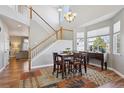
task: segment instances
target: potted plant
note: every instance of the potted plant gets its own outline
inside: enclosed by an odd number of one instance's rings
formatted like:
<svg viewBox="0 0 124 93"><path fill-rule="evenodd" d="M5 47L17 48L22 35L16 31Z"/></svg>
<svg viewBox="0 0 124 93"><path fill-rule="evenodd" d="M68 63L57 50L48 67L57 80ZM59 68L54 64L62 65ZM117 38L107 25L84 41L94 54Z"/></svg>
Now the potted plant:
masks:
<svg viewBox="0 0 124 93"><path fill-rule="evenodd" d="M71 48L67 48L65 49L67 53L69 53Z"/></svg>

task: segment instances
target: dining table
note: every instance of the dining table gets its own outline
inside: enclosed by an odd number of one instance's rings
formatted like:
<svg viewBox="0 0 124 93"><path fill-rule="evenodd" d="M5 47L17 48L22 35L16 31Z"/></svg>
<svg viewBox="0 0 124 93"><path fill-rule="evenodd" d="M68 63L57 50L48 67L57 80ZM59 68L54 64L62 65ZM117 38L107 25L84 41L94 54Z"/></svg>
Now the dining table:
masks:
<svg viewBox="0 0 124 93"><path fill-rule="evenodd" d="M58 53L58 57L59 55L62 59L62 79L64 79L65 75L64 77L64 73L65 69L64 71L65 67L64 69L65 60L64 59L71 57L71 59L74 55L73 51L72 53ZM87 73L87 64L86 59L87 57L85 56L88 56L84 53L83 52L84 61L83 59L84 65L85 73Z"/></svg>

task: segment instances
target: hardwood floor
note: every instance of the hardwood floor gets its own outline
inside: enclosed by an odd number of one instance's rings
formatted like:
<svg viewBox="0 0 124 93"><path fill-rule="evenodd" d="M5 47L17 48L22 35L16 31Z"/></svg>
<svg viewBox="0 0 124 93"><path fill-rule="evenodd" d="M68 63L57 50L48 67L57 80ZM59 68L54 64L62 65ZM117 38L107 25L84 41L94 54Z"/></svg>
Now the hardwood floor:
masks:
<svg viewBox="0 0 124 93"><path fill-rule="evenodd" d="M99 87L100 88L124 88L124 79L121 79L117 80L113 82L111 82Z"/></svg>
<svg viewBox="0 0 124 93"><path fill-rule="evenodd" d="M10 63L6 68L6 69L1 72L0 73L0 88L15 88L19 86L20 75L24 72L28 72L28 62L25 60L18 60L12 59L11 58ZM113 82L111 82L102 86L99 87L101 88L122 88L123 87L124 89L124 79L120 79L118 80L117 80Z"/></svg>
<svg viewBox="0 0 124 93"><path fill-rule="evenodd" d="M18 87L20 78L20 74L23 72L28 71L28 62L25 60L24 59L22 60L11 59L10 62L10 64L1 72L0 73L0 87L3 88L14 88Z"/></svg>

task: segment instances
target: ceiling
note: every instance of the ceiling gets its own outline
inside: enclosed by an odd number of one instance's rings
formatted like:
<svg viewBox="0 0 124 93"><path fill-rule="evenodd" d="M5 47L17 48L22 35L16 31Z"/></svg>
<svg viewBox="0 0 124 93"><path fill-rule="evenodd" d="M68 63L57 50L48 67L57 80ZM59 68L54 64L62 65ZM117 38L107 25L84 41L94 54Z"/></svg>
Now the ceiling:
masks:
<svg viewBox="0 0 124 93"><path fill-rule="evenodd" d="M3 21L7 26L9 31L9 34L12 36L28 36L28 27L26 25L12 19L5 16L0 15L0 16Z"/></svg>
<svg viewBox="0 0 124 93"><path fill-rule="evenodd" d="M108 19L115 15L118 11L124 7L124 5L71 5L70 7L73 13L74 11L77 15L74 21L74 22L69 23L64 20L63 19L62 25L66 28L71 29L78 28L93 24L98 22L101 21ZM48 22L51 26L57 29L58 26L59 28L59 12L57 11L58 7L61 7L58 5L49 5L45 6L42 5L38 6L40 5L35 5L31 7L35 8L33 9L35 10ZM1 16L0 14L0 16L2 19L7 25L8 26L10 35L23 36L28 36L28 27L25 25L21 23L9 18L5 16ZM18 27L18 25L21 25L21 27Z"/></svg>
<svg viewBox="0 0 124 93"><path fill-rule="evenodd" d="M74 11L77 15L74 21L75 22L69 23L64 20L62 23L63 26L67 28L75 28L88 25L91 24L96 23L100 21L105 20L109 18L110 18L116 14L114 13L116 13L121 9L124 7L124 5L74 5L70 6L70 7L73 13Z"/></svg>

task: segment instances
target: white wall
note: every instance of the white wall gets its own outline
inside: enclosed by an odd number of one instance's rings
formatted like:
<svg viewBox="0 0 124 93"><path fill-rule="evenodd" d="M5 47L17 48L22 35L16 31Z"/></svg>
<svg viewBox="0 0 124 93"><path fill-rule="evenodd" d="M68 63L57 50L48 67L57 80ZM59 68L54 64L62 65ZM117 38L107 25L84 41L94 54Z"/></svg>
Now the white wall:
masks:
<svg viewBox="0 0 124 93"><path fill-rule="evenodd" d="M113 54L112 56L113 58L113 68L120 72L120 73L124 74L124 9L122 10L117 14L115 16L112 21L112 25L113 24L120 20L121 24L121 29L120 27L121 32L120 30L121 36L120 41L121 39L120 51L120 55Z"/></svg>
<svg viewBox="0 0 124 93"><path fill-rule="evenodd" d="M37 5L33 5L32 8L42 17L55 29L57 30L59 27L59 14L57 8L51 5L47 5L41 6Z"/></svg>
<svg viewBox="0 0 124 93"><path fill-rule="evenodd" d="M68 31L64 30L63 33L63 39L66 40L73 40L73 31Z"/></svg>
<svg viewBox="0 0 124 93"><path fill-rule="evenodd" d="M1 29L0 36L0 71L8 64L9 54L9 40L8 29L6 25L6 24L3 23L1 19L0 20L0 25Z"/></svg>
<svg viewBox="0 0 124 93"><path fill-rule="evenodd" d="M29 32L28 34L29 31L27 30L22 31L24 30L10 30L9 33L10 36L23 36L28 37Z"/></svg>
<svg viewBox="0 0 124 93"><path fill-rule="evenodd" d="M34 59L32 61L32 68L40 67L52 65L53 63L53 54L52 56L53 52L57 52L64 51L66 47L67 48L71 48L72 51L72 40L57 40L56 42L51 45L43 51L41 53L40 52L38 56L34 57Z"/></svg>
<svg viewBox="0 0 124 93"><path fill-rule="evenodd" d="M0 14L8 17L15 20L27 25L29 25L29 19L25 18L25 16L20 15L22 14L16 13L18 12L14 10L9 7L10 6L5 5L1 5L0 8Z"/></svg>
<svg viewBox="0 0 124 93"><path fill-rule="evenodd" d="M35 46L42 41L47 37L50 35L52 34L50 34L38 23L34 20L33 19L30 23L31 27L30 25L30 37L31 45L29 46L34 47Z"/></svg>

